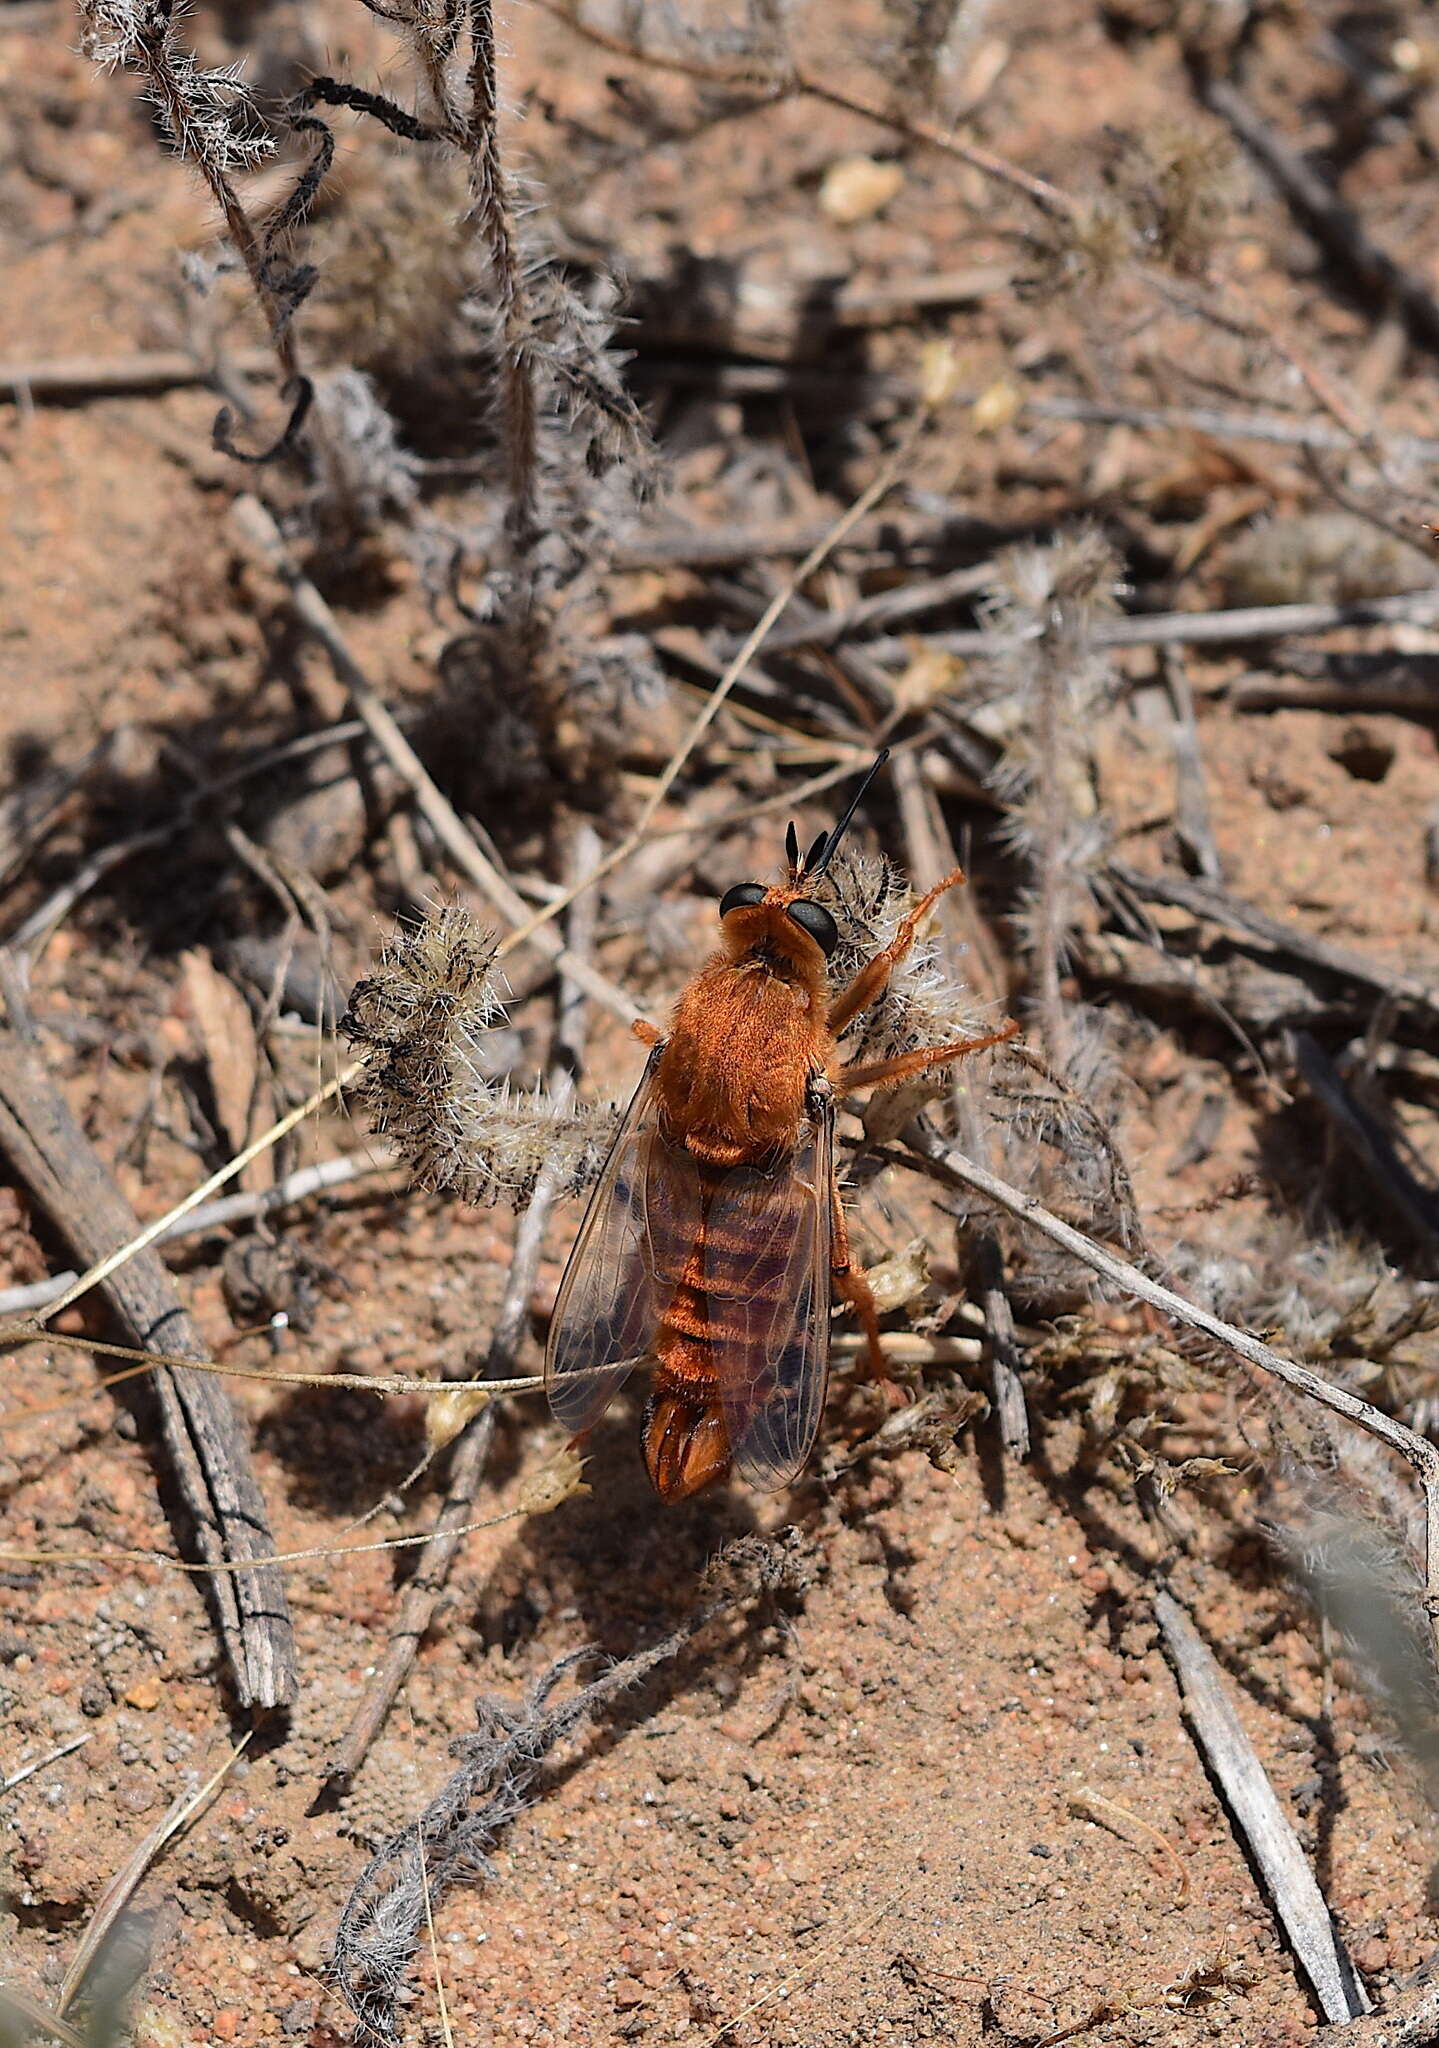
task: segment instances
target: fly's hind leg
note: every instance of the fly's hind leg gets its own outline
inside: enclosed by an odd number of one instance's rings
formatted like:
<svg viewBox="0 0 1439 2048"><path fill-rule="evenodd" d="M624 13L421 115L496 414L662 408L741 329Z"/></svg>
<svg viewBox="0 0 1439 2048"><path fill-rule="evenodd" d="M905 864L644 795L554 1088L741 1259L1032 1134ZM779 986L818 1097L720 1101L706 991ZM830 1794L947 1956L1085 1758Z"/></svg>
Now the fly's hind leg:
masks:
<svg viewBox="0 0 1439 2048"><path fill-rule="evenodd" d="M964 870L956 868L922 898L906 915L890 943L870 960L830 1005L826 1018L830 1031L837 1036L862 1011L877 1000L886 986L893 970L911 949L919 926L942 895L965 881Z"/></svg>
<svg viewBox="0 0 1439 2048"><path fill-rule="evenodd" d="M880 1340L877 1304L866 1274L852 1263L846 1220L837 1187L832 1194L833 1234L831 1273L835 1289L855 1313L866 1344L866 1376L873 1382L890 1387L897 1405L902 1396L891 1380Z"/></svg>

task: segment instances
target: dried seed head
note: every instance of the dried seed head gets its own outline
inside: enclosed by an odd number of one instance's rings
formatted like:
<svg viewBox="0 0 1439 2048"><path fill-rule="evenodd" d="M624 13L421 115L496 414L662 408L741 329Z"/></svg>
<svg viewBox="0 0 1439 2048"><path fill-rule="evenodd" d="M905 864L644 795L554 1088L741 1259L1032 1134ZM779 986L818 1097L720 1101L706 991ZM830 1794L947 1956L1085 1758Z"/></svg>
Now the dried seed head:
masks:
<svg viewBox="0 0 1439 2048"><path fill-rule="evenodd" d="M944 972L934 938L921 933L905 960L897 966L882 997L857 1019L846 1048L850 1058L874 1061L980 1034L987 1028L970 994ZM884 857L848 844L842 848L812 893L834 916L840 937L829 966L831 986L842 989L864 964L891 941L913 900L907 881ZM934 1085L940 1090L950 1085L941 1070Z"/></svg>
<svg viewBox="0 0 1439 2048"><path fill-rule="evenodd" d="M81 48L99 68L131 68L143 77L145 92L175 150L211 174L224 178L249 169L272 153L273 144L237 65L203 70L175 31L185 9L156 0L80 0Z"/></svg>
<svg viewBox="0 0 1439 2048"><path fill-rule="evenodd" d="M584 1457L573 1445L567 1445L531 1475L522 1486L519 1498L519 1510L528 1516L549 1513L571 1498L588 1494L592 1489L583 1481Z"/></svg>
<svg viewBox="0 0 1439 2048"><path fill-rule="evenodd" d="M1220 127L1163 119L1143 134L1124 138L1109 177L1114 192L1128 213L1140 254L1183 276L1203 276L1232 216L1244 201L1244 188L1239 161L1229 136Z"/></svg>
<svg viewBox="0 0 1439 2048"><path fill-rule="evenodd" d="M342 1028L350 1039L374 1052L361 1084L377 1134L390 1138L421 1184L476 1203L527 1199L543 1168L557 1178L560 1192L577 1192L596 1178L615 1127L614 1111L586 1105L558 1106L541 1087L527 1095L484 1076L482 1038L502 1013L494 977L495 937L477 928L465 910L453 905L430 914L418 926L403 929L387 944L375 973L355 987Z"/></svg>

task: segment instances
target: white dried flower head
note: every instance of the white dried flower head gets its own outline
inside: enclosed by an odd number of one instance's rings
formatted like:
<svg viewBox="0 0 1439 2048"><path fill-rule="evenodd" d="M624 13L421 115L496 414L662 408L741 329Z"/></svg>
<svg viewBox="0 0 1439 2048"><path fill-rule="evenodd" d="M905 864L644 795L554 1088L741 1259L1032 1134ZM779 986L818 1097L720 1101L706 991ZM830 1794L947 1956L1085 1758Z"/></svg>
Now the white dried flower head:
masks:
<svg viewBox="0 0 1439 2048"><path fill-rule="evenodd" d="M352 537L376 530L387 516L408 513L418 496L415 465L399 441L395 422L383 405L370 378L353 368L338 368L314 376L314 410L324 428L314 441L313 509L326 527Z"/></svg>
<svg viewBox="0 0 1439 2048"><path fill-rule="evenodd" d="M1095 725L1114 688L1112 666L1095 643L1094 623L1115 608L1119 586L1117 560L1099 529L1083 525L1048 546L1012 548L1000 561L987 622L1011 643L995 665L992 687L1017 705L1005 749L991 779L1005 806L1004 836L1030 870L1030 884L1022 894L1017 930L1033 969L1038 1013L1050 1058L1063 1070L1072 1050L1060 986L1070 940L1089 904L1091 881L1106 843L1094 785L1093 744Z"/></svg>
<svg viewBox="0 0 1439 2048"><path fill-rule="evenodd" d="M131 0L81 0L79 11L81 28L80 43L82 52L91 62L104 69L113 69L132 63L139 49L144 25L151 11Z"/></svg>
<svg viewBox="0 0 1439 2048"><path fill-rule="evenodd" d="M1348 602L1404 593L1429 580L1431 570L1423 559L1422 534L1412 544L1348 510L1338 509L1268 520L1251 527L1227 549L1221 567L1227 601L1237 605L1264 605L1303 601Z"/></svg>
<svg viewBox="0 0 1439 2048"><path fill-rule="evenodd" d="M544 1167L559 1176L560 1192L576 1192L596 1179L615 1129L615 1112L595 1106L557 1104L541 1087L528 1094L485 1079L480 1040L502 1013L493 973L495 940L457 906L449 906L400 931L387 945L374 974L356 986L342 1027L349 1038L373 1051L361 1088L371 1107L374 1130L391 1141L422 1184L475 1203L524 1200Z"/></svg>
<svg viewBox="0 0 1439 2048"><path fill-rule="evenodd" d="M142 75L145 93L174 149L213 176L227 177L249 169L269 155L274 147L237 64L204 70L180 39L176 28L185 10L156 0L81 0L81 47L90 60L105 69L125 67Z"/></svg>
<svg viewBox="0 0 1439 2048"><path fill-rule="evenodd" d="M906 958L897 965L881 998L857 1019L845 1047L850 1060L879 1060L981 1034L989 1028L972 996L943 970L937 941L921 932ZM840 938L829 964L830 987L840 991L872 957L890 943L914 900L905 876L882 855L845 845L813 889L814 898L834 915ZM947 1087L947 1077L940 1071L936 1086Z"/></svg>

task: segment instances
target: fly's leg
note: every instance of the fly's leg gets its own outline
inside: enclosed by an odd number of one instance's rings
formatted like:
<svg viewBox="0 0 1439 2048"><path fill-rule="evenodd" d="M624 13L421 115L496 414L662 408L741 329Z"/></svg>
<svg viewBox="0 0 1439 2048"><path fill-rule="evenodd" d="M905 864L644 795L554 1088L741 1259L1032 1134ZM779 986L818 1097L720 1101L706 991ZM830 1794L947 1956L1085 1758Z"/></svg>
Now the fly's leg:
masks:
<svg viewBox="0 0 1439 2048"><path fill-rule="evenodd" d="M873 1292L863 1271L852 1264L846 1217L836 1188L832 1191L833 1239L831 1259L831 1273L836 1290L855 1312L866 1342L868 1376L875 1381L888 1380L888 1374L880 1340L877 1306Z"/></svg>
<svg viewBox="0 0 1439 2048"><path fill-rule="evenodd" d="M1017 1021L1008 1020L997 1030L981 1037L959 1041L943 1046L902 1054L886 1060L842 1068L835 1079L836 1094L841 1095L866 1087L892 1087L925 1071L1006 1041L1015 1036L1021 1028Z"/></svg>
<svg viewBox="0 0 1439 2048"><path fill-rule="evenodd" d="M846 1220L837 1187L832 1192L833 1240L831 1271L835 1289L854 1311L866 1343L865 1379L882 1389L889 1406L896 1409L902 1407L908 1398L906 1391L891 1379L880 1341L877 1303L864 1271L852 1265Z"/></svg>
<svg viewBox="0 0 1439 2048"><path fill-rule="evenodd" d="M642 1044L651 1050L662 1042L664 1034L657 1026L645 1019L637 1019L631 1024L632 1035Z"/></svg>
<svg viewBox="0 0 1439 2048"><path fill-rule="evenodd" d="M956 868L925 895L904 918L889 945L871 959L829 1006L827 1022L830 1031L837 1036L863 1010L874 1002L883 991L895 966L905 957L913 944L917 929L939 898L950 889L965 882L964 870Z"/></svg>

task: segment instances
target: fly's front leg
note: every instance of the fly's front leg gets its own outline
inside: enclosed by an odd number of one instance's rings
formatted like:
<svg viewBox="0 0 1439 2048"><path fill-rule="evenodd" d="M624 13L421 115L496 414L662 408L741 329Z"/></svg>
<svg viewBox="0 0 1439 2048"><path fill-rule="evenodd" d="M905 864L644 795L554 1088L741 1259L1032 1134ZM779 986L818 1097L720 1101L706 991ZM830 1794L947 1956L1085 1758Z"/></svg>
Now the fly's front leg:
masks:
<svg viewBox="0 0 1439 2048"><path fill-rule="evenodd" d="M849 985L830 1005L827 1015L828 1029L837 1036L863 1010L876 1001L888 983L891 973L912 947L917 929L939 898L950 889L964 883L964 870L956 868L925 895L905 917L891 942L862 968Z"/></svg>
<svg viewBox="0 0 1439 2048"><path fill-rule="evenodd" d="M1020 1023L1007 1019L1003 1026L987 1035L899 1055L878 1062L855 1064L840 1070L835 1079L836 1094L843 1095L865 1087L893 1087L926 1071L1009 1040L1021 1030Z"/></svg>

